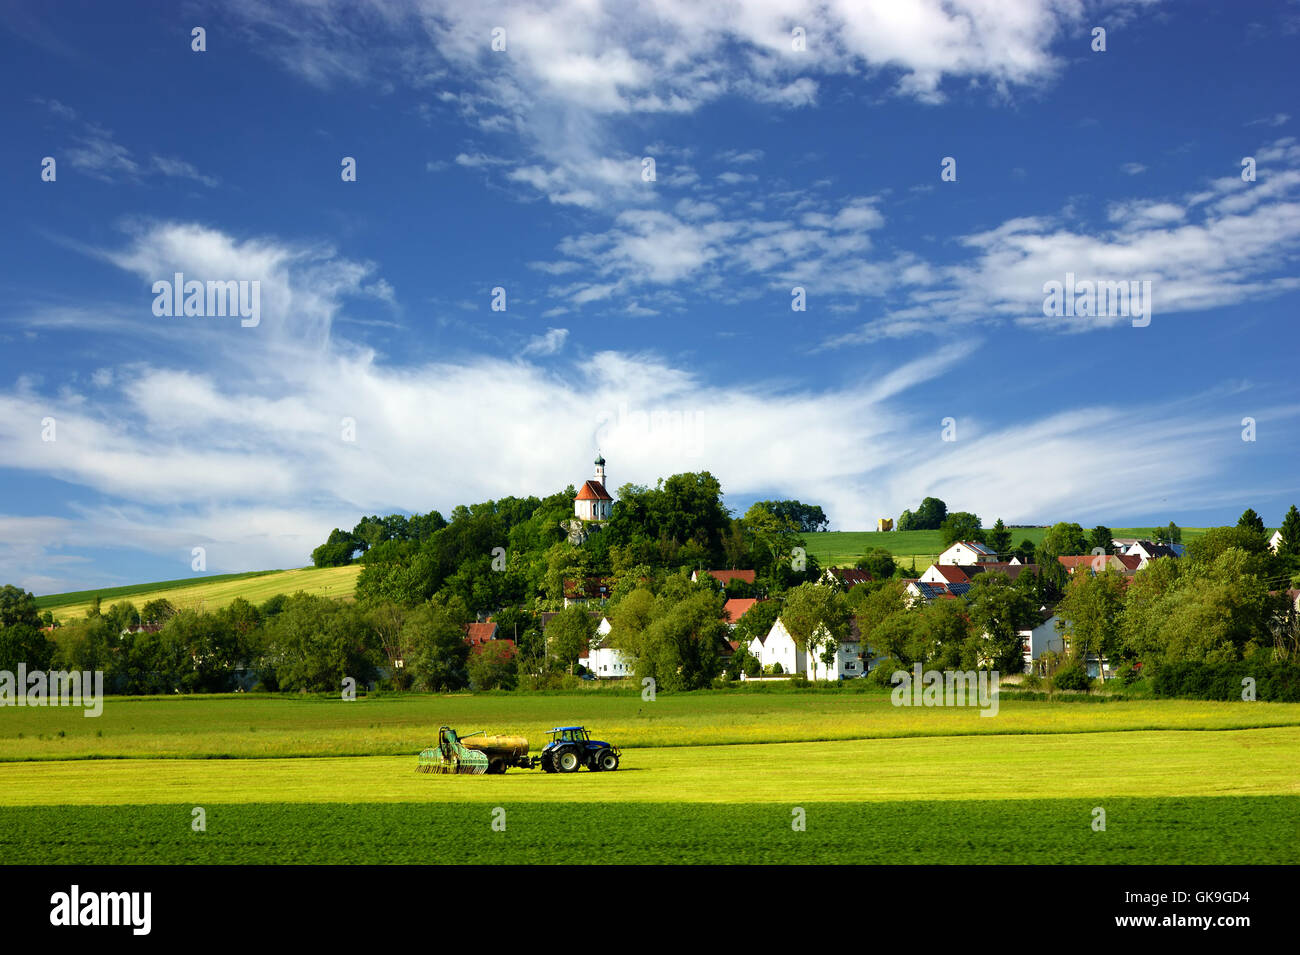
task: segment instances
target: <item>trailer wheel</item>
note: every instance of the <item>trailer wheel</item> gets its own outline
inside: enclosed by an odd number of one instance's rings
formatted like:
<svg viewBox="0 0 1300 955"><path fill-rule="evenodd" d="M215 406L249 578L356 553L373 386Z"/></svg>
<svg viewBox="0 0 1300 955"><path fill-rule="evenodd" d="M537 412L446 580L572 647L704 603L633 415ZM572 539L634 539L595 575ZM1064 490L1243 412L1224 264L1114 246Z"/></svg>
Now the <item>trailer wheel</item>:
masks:
<svg viewBox="0 0 1300 955"><path fill-rule="evenodd" d="M596 768L603 771L614 771L618 769L619 763L619 756L609 749L599 752L596 762Z"/></svg>
<svg viewBox="0 0 1300 955"><path fill-rule="evenodd" d="M556 753L554 759L557 765L558 769L561 773L570 773L577 772L581 765L581 761L576 750L570 747L563 749Z"/></svg>
<svg viewBox="0 0 1300 955"><path fill-rule="evenodd" d="M488 769L488 774L505 774L507 767L504 759L496 758L490 761Z"/></svg>

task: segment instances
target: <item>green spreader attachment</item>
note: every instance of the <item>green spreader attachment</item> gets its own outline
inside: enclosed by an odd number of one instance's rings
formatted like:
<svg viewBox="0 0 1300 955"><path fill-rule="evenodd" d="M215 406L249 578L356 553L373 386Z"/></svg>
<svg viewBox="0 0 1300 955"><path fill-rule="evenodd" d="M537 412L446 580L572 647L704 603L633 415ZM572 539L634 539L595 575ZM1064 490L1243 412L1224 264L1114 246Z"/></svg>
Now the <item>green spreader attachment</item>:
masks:
<svg viewBox="0 0 1300 955"><path fill-rule="evenodd" d="M449 727L441 726L439 732L439 741L437 747L424 750L419 755L418 772L444 774L484 774L488 771L489 757L481 752L467 748L461 743L455 731Z"/></svg>

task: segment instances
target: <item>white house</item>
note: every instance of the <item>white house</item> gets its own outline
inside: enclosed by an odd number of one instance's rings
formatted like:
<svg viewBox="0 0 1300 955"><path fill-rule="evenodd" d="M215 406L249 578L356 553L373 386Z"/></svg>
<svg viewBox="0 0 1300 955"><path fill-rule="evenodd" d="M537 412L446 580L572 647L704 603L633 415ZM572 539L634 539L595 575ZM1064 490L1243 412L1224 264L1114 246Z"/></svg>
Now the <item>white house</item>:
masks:
<svg viewBox="0 0 1300 955"><path fill-rule="evenodd" d="M997 560L997 554L985 545L971 541L960 541L953 544L939 556L937 563L943 565L968 565Z"/></svg>
<svg viewBox="0 0 1300 955"><path fill-rule="evenodd" d="M606 481L605 460L599 453L595 461L595 476L593 480L586 481L578 492L574 500L575 517L583 521L605 521L611 518L613 500L605 486Z"/></svg>
<svg viewBox="0 0 1300 955"><path fill-rule="evenodd" d="M766 635L754 638L749 645L749 652L766 668L779 662L783 673L800 673L811 679L837 680L858 677L865 674L866 667L861 658L861 646L856 623L851 623L850 638L839 645L829 665L821 659L820 651L810 655L798 649L782 620L778 618Z"/></svg>
<svg viewBox="0 0 1300 955"><path fill-rule="evenodd" d="M1273 553L1277 553L1282 539L1282 534L1280 529L1275 531L1269 539L1268 544L1270 549Z"/></svg>
<svg viewBox="0 0 1300 955"><path fill-rule="evenodd" d="M1045 608L1040 611L1040 622L1032 628L1019 631L1024 648L1025 672L1030 672L1033 662L1048 651L1063 652L1065 645L1065 638L1056 628L1058 616Z"/></svg>
<svg viewBox="0 0 1300 955"><path fill-rule="evenodd" d="M602 617L597 627L596 635L588 652L578 662L597 678L617 678L633 675L635 671L634 660L616 648L603 646L613 627L607 617Z"/></svg>
<svg viewBox="0 0 1300 955"><path fill-rule="evenodd" d="M1161 557L1183 557L1184 547L1180 544L1159 544L1146 540L1137 540L1123 552L1128 556L1140 556L1143 560L1143 567L1147 563Z"/></svg>

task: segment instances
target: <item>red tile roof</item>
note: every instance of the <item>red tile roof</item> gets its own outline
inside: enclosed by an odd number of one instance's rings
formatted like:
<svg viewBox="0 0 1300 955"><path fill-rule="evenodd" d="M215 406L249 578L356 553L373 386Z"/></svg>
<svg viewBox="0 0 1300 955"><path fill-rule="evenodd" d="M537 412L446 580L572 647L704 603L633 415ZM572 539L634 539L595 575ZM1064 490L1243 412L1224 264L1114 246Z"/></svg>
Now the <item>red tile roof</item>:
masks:
<svg viewBox="0 0 1300 955"><path fill-rule="evenodd" d="M605 599L609 597L612 588L613 578L605 577L588 577L580 586L578 581L566 578L563 582L564 597L568 599Z"/></svg>
<svg viewBox="0 0 1300 955"><path fill-rule="evenodd" d="M849 589L859 584L869 582L874 579L868 571L854 568L847 568L831 567L830 572L842 582Z"/></svg>
<svg viewBox="0 0 1300 955"><path fill-rule="evenodd" d="M593 480L587 480L577 494L575 500L592 500L611 501L613 500L604 487L600 482Z"/></svg>
<svg viewBox="0 0 1300 955"><path fill-rule="evenodd" d="M730 623L734 624L757 603L761 601L751 598L734 598L726 601L724 608L724 617Z"/></svg>
<svg viewBox="0 0 1300 955"><path fill-rule="evenodd" d="M466 626L466 641L471 647L480 646L494 639L498 626L494 623L471 623Z"/></svg>
<svg viewBox="0 0 1300 955"><path fill-rule="evenodd" d="M733 580L740 580L750 584L754 584L756 577L756 571L752 570L707 570L697 573L705 573L711 575L725 586L729 582Z"/></svg>
<svg viewBox="0 0 1300 955"><path fill-rule="evenodd" d="M949 565L935 564L934 569L949 583L956 583L971 582L969 577L958 565Z"/></svg>

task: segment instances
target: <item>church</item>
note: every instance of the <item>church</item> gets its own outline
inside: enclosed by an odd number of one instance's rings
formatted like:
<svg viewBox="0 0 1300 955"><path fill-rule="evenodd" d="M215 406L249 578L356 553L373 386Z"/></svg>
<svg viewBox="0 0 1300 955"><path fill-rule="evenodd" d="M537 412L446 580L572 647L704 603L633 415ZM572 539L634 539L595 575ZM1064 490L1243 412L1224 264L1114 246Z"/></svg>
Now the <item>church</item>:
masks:
<svg viewBox="0 0 1300 955"><path fill-rule="evenodd" d="M574 508L575 516L582 521L597 522L610 520L612 510L613 499L606 489L605 459L599 453L595 461L595 478L585 482L578 492L574 500Z"/></svg>

